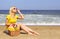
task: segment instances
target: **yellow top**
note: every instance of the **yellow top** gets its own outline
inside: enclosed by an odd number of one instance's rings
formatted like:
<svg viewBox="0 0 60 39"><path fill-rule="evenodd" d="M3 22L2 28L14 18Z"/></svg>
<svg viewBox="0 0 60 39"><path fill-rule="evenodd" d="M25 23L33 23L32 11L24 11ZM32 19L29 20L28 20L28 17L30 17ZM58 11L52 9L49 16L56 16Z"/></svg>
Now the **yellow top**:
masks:
<svg viewBox="0 0 60 39"><path fill-rule="evenodd" d="M8 24L14 23L18 22L17 21L18 16L16 14L14 18L13 18L9 15L6 16L6 17L8 20Z"/></svg>

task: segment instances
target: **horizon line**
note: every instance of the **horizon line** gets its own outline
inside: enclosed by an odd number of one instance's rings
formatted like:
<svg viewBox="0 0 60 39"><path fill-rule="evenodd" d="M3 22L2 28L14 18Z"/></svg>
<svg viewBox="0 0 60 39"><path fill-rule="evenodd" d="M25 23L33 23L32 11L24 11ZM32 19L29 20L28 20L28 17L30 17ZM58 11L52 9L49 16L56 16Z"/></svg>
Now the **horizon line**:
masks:
<svg viewBox="0 0 60 39"><path fill-rule="evenodd" d="M39 9L21 9L21 10L39 10ZM48 9L48 10L52 10L52 9ZM2 11L3 9L1 9ZM6 10L8 10L7 8ZM57 9L57 10L59 10ZM5 9L4 10L5 10ZM45 10L45 9L44 9ZM54 9L53 9L54 10ZM55 9L56 10L56 9Z"/></svg>

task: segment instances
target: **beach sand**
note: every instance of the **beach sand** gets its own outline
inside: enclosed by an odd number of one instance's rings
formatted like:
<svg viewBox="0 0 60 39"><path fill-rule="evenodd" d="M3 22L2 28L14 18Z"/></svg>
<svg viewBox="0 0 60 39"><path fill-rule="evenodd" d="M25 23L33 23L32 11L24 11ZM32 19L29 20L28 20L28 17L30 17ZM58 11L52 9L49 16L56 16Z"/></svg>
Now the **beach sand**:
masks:
<svg viewBox="0 0 60 39"><path fill-rule="evenodd" d="M40 34L41 35L35 36L30 35L23 33L20 34L20 35L12 37L8 35L5 33L4 34L5 27L4 26L0 26L0 39L60 39L60 26L54 25L56 26L51 26L53 25L49 26L48 25L46 26L27 26L30 28L34 30Z"/></svg>

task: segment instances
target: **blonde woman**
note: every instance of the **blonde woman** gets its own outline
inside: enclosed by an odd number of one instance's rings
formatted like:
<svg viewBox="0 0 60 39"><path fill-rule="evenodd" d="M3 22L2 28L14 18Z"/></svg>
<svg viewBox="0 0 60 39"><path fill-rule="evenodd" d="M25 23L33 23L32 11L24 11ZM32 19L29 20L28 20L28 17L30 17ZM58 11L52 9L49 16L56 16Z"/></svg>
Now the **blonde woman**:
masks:
<svg viewBox="0 0 60 39"><path fill-rule="evenodd" d="M6 17L6 23L5 23L8 29L8 30L13 31L21 29L20 28L28 33L28 34L33 35L38 35L40 34L32 30L23 24L19 23L15 23L17 22L17 19L24 19L24 17L22 13L21 13L19 9L18 9L14 6L10 8L9 13ZM17 11L19 14L19 16L16 15ZM16 27L16 29L13 28ZM10 28L11 28L11 29L10 30Z"/></svg>

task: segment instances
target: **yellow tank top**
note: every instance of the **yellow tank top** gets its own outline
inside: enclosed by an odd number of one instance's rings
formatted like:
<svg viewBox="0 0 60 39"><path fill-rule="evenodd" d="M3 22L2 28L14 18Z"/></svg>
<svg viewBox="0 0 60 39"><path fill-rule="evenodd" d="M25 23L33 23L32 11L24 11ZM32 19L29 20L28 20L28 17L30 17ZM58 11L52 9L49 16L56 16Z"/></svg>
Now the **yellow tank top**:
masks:
<svg viewBox="0 0 60 39"><path fill-rule="evenodd" d="M18 16L16 14L14 18L13 18L9 15L6 16L6 17L8 20L8 24L14 23L18 22L17 21Z"/></svg>

